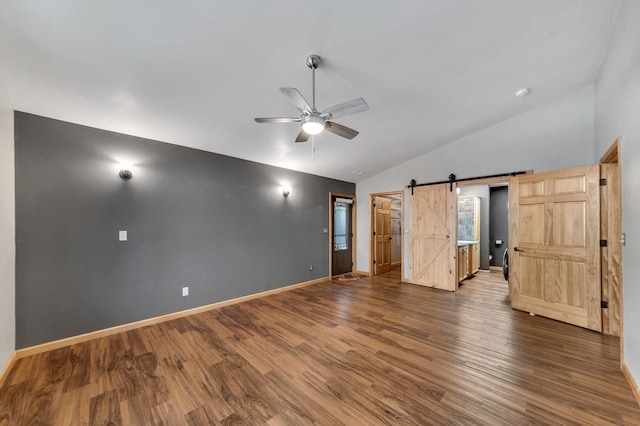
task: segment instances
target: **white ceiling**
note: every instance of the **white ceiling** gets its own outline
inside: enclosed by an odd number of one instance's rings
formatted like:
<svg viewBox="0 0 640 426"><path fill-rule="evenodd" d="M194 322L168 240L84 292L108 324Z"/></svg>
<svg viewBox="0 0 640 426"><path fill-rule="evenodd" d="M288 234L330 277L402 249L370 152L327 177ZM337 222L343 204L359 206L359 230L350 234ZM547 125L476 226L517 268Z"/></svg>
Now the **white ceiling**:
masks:
<svg viewBox="0 0 640 426"><path fill-rule="evenodd" d="M36 1L0 0L0 80L14 109L68 121L177 144L348 181L357 181L540 105L595 81L620 3L610 0L495 0L348 1L236 0ZM322 61L316 75L318 109L363 96L371 110L335 120L362 133L351 141L326 132L316 137L316 155L312 160L310 143L293 143L299 124L256 124L254 116L295 116L297 111L279 91L278 87L297 87L308 100L311 96L311 73L304 62L309 53L320 54ZM512 94L521 87L530 87L533 94L520 100Z"/></svg>

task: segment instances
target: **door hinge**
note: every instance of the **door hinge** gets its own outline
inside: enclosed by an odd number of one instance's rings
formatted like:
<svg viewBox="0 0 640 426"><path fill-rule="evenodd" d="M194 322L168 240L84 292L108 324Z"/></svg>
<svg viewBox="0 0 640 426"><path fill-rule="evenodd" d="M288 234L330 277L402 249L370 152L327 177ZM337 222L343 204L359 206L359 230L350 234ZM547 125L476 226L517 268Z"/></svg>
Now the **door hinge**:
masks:
<svg viewBox="0 0 640 426"><path fill-rule="evenodd" d="M601 308L606 309L608 308L608 301L601 301Z"/></svg>
<svg viewBox="0 0 640 426"><path fill-rule="evenodd" d="M373 235L374 236L376 236L376 232L374 230Z"/></svg>
<svg viewBox="0 0 640 426"><path fill-rule="evenodd" d="M607 180L606 178L603 178L599 179L599 185L602 186L606 186L607 184Z"/></svg>
<svg viewBox="0 0 640 426"><path fill-rule="evenodd" d="M600 240L600 247L607 247L607 240Z"/></svg>
<svg viewBox="0 0 640 426"><path fill-rule="evenodd" d="M376 260L373 260L373 264L376 264Z"/></svg>
<svg viewBox="0 0 640 426"><path fill-rule="evenodd" d="M373 203L373 207L375 208L376 207L376 203Z"/></svg>

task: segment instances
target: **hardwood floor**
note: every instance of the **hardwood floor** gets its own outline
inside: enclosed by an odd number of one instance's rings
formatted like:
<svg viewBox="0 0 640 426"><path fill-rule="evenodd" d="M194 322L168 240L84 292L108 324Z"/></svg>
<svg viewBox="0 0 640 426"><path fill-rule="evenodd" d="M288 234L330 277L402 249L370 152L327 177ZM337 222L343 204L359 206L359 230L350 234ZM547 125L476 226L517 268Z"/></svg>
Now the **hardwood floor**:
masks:
<svg viewBox="0 0 640 426"><path fill-rule="evenodd" d="M385 275L348 282L330 281L83 343L18 360L0 389L0 425L101 425L308 424L533 425L548 424L579 425L640 424L640 411L619 368L619 339L514 310L509 308L507 287L499 272L479 273L476 279L466 281L457 294L399 282L397 271Z"/></svg>

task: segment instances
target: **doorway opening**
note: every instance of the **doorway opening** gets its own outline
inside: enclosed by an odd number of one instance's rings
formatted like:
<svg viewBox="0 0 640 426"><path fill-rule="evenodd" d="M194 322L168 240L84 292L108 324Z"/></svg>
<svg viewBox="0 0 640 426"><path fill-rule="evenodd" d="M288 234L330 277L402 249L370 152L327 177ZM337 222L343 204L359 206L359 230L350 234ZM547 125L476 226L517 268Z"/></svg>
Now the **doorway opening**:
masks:
<svg viewBox="0 0 640 426"><path fill-rule="evenodd" d="M356 253L355 244L356 240L355 235L355 223L356 211L355 196L350 194L330 193L329 198L330 203L329 208L329 274L331 277L348 273L353 271Z"/></svg>
<svg viewBox="0 0 640 426"><path fill-rule="evenodd" d="M457 183L457 194L458 254L457 260L458 284L471 277L480 271L501 271L506 282L508 275L509 217L509 182L503 179L481 180Z"/></svg>
<svg viewBox="0 0 640 426"><path fill-rule="evenodd" d="M387 192L370 194L371 215L370 220L370 265L369 269L372 276L395 270L399 270L401 282L406 280L402 263L404 252L403 220L404 216L404 191Z"/></svg>

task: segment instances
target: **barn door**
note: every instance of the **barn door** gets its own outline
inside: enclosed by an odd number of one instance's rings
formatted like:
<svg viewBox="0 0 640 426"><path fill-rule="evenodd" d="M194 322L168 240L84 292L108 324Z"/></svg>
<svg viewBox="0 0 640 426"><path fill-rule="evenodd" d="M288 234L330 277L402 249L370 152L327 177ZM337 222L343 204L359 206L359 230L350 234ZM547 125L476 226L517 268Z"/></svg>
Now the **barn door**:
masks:
<svg viewBox="0 0 640 426"><path fill-rule="evenodd" d="M391 265L391 207L392 199L376 196L374 199L373 209L374 209L374 237L375 242L374 249L374 275L390 271Z"/></svg>
<svg viewBox="0 0 640 426"><path fill-rule="evenodd" d="M512 307L597 331L602 329L600 300L601 296L599 250L599 169L597 165L558 171L514 177L510 189L510 268L509 280Z"/></svg>
<svg viewBox="0 0 640 426"><path fill-rule="evenodd" d="M414 193L410 198L410 233L409 282L451 291L456 291L457 277L456 259L457 251L457 236L456 217L454 196L455 192L451 192L448 184L414 187Z"/></svg>

